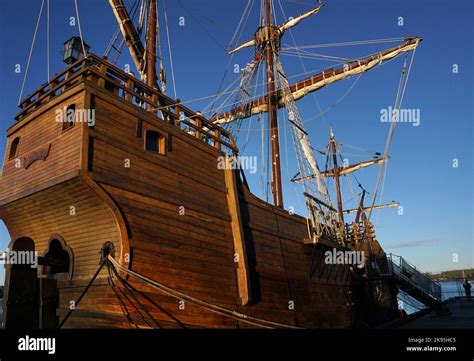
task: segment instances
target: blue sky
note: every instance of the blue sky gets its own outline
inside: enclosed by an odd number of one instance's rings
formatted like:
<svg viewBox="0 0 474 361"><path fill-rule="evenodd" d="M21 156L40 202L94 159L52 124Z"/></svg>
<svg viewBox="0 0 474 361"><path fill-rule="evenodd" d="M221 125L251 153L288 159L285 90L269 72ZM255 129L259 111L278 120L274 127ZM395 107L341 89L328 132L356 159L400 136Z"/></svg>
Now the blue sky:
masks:
<svg viewBox="0 0 474 361"><path fill-rule="evenodd" d="M290 33L285 34L282 44L293 46L292 34L298 46L421 35L424 39L417 51L402 108L420 109L421 123L417 128L408 123L397 126L392 144L383 195L383 202L397 200L404 206L403 216L393 209L373 213L378 238L387 251L402 255L423 270L434 271L473 267L473 106L473 50L472 1L430 1L412 0L390 1L354 1L328 0L321 12L302 23ZM230 58L225 52L247 1L187 0L167 0L168 17L178 97L184 102L216 94ZM330 108L321 118L314 96L309 96L298 103L314 148L322 149L328 141L328 123L332 126L339 142L383 152L389 124L380 122L380 111L393 104L404 58L400 57L357 78L352 78L325 88L316 94L322 110ZM6 130L13 122L29 50L41 1L26 0L13 2L2 0L0 43L0 95L0 148L5 150ZM94 53L102 55L117 25L107 1L79 0L80 18L84 37ZM69 26L70 17L75 15L73 0L51 0L50 31L51 74L64 69L60 53L63 42L79 32L77 26ZM296 169L292 143L286 124L282 122L281 133L285 205L304 213L301 190L289 182ZM47 80L46 21L43 13L27 80L24 95ZM259 168L262 162L259 125L255 119L243 122L239 142L242 149L249 133L245 155L257 156ZM386 44L314 49L319 54L343 57L359 57L396 45ZM234 55L223 89L238 76L233 71L233 64L244 66L252 59L253 50L249 48ZM294 16L315 5L313 0L282 1L286 16ZM242 41L252 38L258 22L259 0L255 2L241 37ZM303 70L298 58L281 55L287 75L296 81ZM359 171L357 177L370 193L374 190L378 168ZM332 62L304 59L306 70L313 71L331 66ZM260 175L249 175L252 190L263 198ZM357 149L342 147L351 163L364 160ZM343 179L345 206L354 207L353 196ZM9 241L8 232L0 225L0 248L4 249ZM213 98L188 103L195 110L204 109ZM169 94L173 94L169 59L165 50ZM117 65L133 64L125 49ZM285 20L279 4L275 1L278 22ZM16 63L22 66L22 74L14 73ZM452 262L454 252L459 255L459 263ZM453 74L453 64L458 64L459 72ZM458 159L459 167L453 169L453 159ZM403 26L398 25L399 16L403 17ZM179 26L180 17L184 17L184 26ZM160 19L164 28L163 11Z"/></svg>

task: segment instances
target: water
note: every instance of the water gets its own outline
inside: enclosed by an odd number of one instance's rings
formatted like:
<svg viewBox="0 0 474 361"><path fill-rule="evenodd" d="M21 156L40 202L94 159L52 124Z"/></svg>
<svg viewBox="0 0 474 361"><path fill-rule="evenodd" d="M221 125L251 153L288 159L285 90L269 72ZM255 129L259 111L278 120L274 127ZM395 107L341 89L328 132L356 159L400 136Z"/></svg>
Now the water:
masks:
<svg viewBox="0 0 474 361"><path fill-rule="evenodd" d="M456 281L440 281L441 286L442 290L442 299L445 300L449 298L455 297L458 296L465 296L464 289L460 283L461 293L462 294L459 293L458 288Z"/></svg>
<svg viewBox="0 0 474 361"><path fill-rule="evenodd" d="M441 288L442 292L442 301L458 296L465 296L464 289L460 284L461 291L460 295L458 287L456 280L447 280L445 281L440 281ZM399 307L401 307L409 314L413 313L425 307L423 305L415 300L411 299L407 300L407 299L399 296ZM400 302L401 301L404 303L400 304Z"/></svg>

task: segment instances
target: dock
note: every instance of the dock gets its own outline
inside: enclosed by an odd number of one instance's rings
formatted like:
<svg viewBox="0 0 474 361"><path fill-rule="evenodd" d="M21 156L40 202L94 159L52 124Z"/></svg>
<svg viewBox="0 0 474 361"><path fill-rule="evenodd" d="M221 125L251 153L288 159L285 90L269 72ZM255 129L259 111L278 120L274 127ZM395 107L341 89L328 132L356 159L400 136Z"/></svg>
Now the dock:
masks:
<svg viewBox="0 0 474 361"><path fill-rule="evenodd" d="M393 327L403 329L465 329L474 328L474 299L469 301L464 297L456 297L447 300L443 303L447 308L449 312L444 313L439 313L434 310L427 312L420 311L407 318L406 322L400 322Z"/></svg>

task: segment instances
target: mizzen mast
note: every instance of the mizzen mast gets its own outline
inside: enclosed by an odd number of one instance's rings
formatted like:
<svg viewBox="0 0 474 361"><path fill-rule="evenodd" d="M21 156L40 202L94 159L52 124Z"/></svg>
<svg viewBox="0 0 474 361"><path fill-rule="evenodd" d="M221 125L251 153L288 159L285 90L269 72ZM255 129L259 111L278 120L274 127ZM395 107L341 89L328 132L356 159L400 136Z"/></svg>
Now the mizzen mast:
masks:
<svg viewBox="0 0 474 361"><path fill-rule="evenodd" d="M337 209L338 217L339 227L342 235L344 232L344 222L343 211L342 196L339 175L339 168L337 162L337 147L336 140L331 130L330 145L332 149L332 154L334 171L333 173L335 181L336 187L336 191L338 207Z"/></svg>

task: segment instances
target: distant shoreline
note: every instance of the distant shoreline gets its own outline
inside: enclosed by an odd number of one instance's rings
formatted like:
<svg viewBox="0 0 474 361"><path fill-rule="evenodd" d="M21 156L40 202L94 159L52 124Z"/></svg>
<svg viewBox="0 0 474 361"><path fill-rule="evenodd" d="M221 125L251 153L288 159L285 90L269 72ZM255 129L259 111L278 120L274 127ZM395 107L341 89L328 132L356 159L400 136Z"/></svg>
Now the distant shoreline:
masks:
<svg viewBox="0 0 474 361"><path fill-rule="evenodd" d="M455 278L438 278L432 277L433 279L434 280L438 282L446 282L451 281L462 280L464 283L465 278L459 278L461 277ZM474 278L467 277L467 278L470 283L474 282Z"/></svg>
<svg viewBox="0 0 474 361"><path fill-rule="evenodd" d="M429 276L433 279L437 281L445 281L443 280L449 281L453 281L457 279L463 279L474 280L474 269L470 268L472 269L464 269L445 271L437 273L428 273Z"/></svg>

